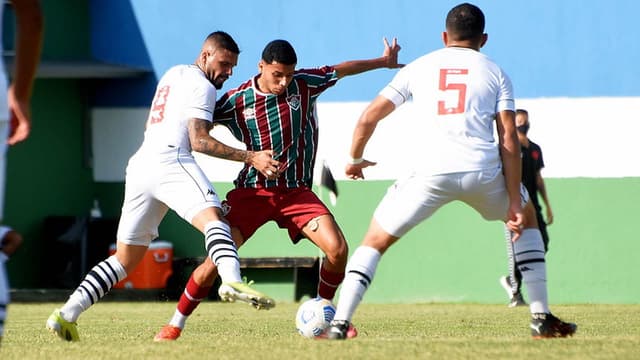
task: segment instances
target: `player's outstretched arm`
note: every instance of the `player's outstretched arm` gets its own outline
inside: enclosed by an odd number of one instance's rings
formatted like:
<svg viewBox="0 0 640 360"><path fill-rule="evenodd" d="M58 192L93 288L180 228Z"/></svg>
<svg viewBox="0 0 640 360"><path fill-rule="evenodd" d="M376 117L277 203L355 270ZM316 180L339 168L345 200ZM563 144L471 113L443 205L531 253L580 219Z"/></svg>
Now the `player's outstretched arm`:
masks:
<svg viewBox="0 0 640 360"><path fill-rule="evenodd" d="M368 106L361 115L357 123L353 133L350 154L352 161L345 167L345 173L349 179L364 179L362 170L366 167L375 165L377 163L363 159L364 150L370 138L374 132L378 122L395 110L395 105L389 100L382 96L377 96Z"/></svg>
<svg viewBox="0 0 640 360"><path fill-rule="evenodd" d="M391 46L388 42L386 38L383 38L384 46L383 56L377 58L365 60L355 60L343 62L333 66L336 70L339 78L346 76L353 75L372 70L382 68L399 68L405 65L398 63L398 53L401 48L397 43L397 39L393 38Z"/></svg>

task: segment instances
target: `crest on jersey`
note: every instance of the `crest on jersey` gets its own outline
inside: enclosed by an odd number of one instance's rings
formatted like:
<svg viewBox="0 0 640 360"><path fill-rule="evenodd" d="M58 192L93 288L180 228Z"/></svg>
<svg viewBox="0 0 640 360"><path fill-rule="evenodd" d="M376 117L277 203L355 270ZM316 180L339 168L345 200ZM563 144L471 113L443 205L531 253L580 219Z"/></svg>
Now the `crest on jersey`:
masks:
<svg viewBox="0 0 640 360"><path fill-rule="evenodd" d="M251 107L252 108L247 108L243 110L243 115L245 119L248 119L255 118L255 109Z"/></svg>
<svg viewBox="0 0 640 360"><path fill-rule="evenodd" d="M301 96L299 95L291 95L286 98L286 100L287 102L291 109L292 108L294 110L298 110L300 106L301 100Z"/></svg>
<svg viewBox="0 0 640 360"><path fill-rule="evenodd" d="M221 209L223 216L227 216L231 210L231 207L226 200L223 200L221 204Z"/></svg>

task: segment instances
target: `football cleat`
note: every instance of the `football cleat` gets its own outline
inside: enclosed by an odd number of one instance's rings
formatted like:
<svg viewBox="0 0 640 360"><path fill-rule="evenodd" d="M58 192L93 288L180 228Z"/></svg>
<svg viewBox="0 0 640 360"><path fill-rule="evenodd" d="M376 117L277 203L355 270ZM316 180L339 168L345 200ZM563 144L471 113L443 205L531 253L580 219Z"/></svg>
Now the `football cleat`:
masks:
<svg viewBox="0 0 640 360"><path fill-rule="evenodd" d="M511 297L510 302L508 305L508 307L515 307L526 306L528 305L520 292L518 292Z"/></svg>
<svg viewBox="0 0 640 360"><path fill-rule="evenodd" d="M78 324L64 320L60 314L60 309L55 309L49 317L46 322L46 327L50 332L54 333L64 340L69 341L79 341L79 335L76 326Z"/></svg>
<svg viewBox="0 0 640 360"><path fill-rule="evenodd" d="M510 280L510 276L502 276L499 281L501 285L507 294L509 298L509 302L508 307L513 307L526 306L527 304L519 290L514 293Z"/></svg>
<svg viewBox="0 0 640 360"><path fill-rule="evenodd" d="M241 301L249 304L258 310L268 310L275 307L275 301L264 294L250 287L251 281L249 284L242 282L231 282L229 283L224 283L218 288L218 293L222 301L229 302Z"/></svg>
<svg viewBox="0 0 640 360"><path fill-rule="evenodd" d="M510 277L508 276L501 276L499 280L500 284L503 288L507 294L508 297L511 298L513 294L513 289L510 281Z"/></svg>
<svg viewBox="0 0 640 360"><path fill-rule="evenodd" d="M356 329L349 321L345 320L333 320L330 324L323 337L328 339L335 340L341 340L355 338L358 334Z"/></svg>
<svg viewBox="0 0 640 360"><path fill-rule="evenodd" d="M574 335L577 330L577 325L574 323L568 323L559 319L550 313L536 313L532 315L532 320L530 325L532 337L536 339L565 337Z"/></svg>
<svg viewBox="0 0 640 360"><path fill-rule="evenodd" d="M182 329L179 329L181 328L170 325L166 325L161 328L161 330L155 335L154 340L155 342L170 341L174 341L178 339L178 337L180 337Z"/></svg>

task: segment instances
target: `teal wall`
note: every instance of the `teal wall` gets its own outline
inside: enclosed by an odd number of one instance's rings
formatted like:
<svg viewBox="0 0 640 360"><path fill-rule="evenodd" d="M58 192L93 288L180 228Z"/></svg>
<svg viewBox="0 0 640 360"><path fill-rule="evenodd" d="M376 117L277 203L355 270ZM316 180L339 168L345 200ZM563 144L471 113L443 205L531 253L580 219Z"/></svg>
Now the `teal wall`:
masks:
<svg viewBox="0 0 640 360"><path fill-rule="evenodd" d="M33 108L33 117L36 121L29 140L16 146L10 148L8 156L5 215L4 221L23 234L24 244L8 263L11 283L14 287L28 287L36 285L46 270L40 266L46 255L43 251L44 244L41 229L43 219L49 215L74 215L86 213L91 206L93 195L92 173L85 160L85 122L87 118L82 101L83 86L76 81L52 80L39 80L35 88Z"/></svg>
<svg viewBox="0 0 640 360"><path fill-rule="evenodd" d="M86 135L89 123L87 99L93 85L83 80L51 79L36 79L32 102L32 131L29 140L8 149L7 179L4 222L22 233L25 240L23 245L7 264L11 285L15 287L37 287L46 271L41 265L47 255L43 252L42 220L49 215L74 215L86 213L91 206L94 194L91 168L89 163L90 155L86 150L90 140ZM43 47L43 58L49 60L85 59L89 57L88 4L83 0L69 0L64 7L53 1L41 1L45 16L45 37ZM5 47L11 48L11 22L4 24L8 34L5 38ZM6 15L11 19L11 12Z"/></svg>

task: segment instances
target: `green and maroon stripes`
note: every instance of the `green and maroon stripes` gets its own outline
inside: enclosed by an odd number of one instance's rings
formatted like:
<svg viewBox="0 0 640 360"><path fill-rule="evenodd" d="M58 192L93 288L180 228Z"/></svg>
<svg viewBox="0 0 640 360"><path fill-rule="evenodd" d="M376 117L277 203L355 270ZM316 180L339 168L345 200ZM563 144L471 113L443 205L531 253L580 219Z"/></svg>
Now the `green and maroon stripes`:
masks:
<svg viewBox="0 0 640 360"><path fill-rule="evenodd" d="M229 91L217 102L214 122L227 126L235 136L246 145L249 150L257 151L270 149L274 151L274 157L282 163L283 176L276 180L268 180L253 168L246 166L241 170L235 181L236 188L284 186L290 188L304 186L312 187L313 171L318 143L317 122L315 115L315 103L318 96L329 87L335 84L338 78L333 67L298 70L284 93L280 95L267 94L257 91L255 85L256 77Z"/></svg>

